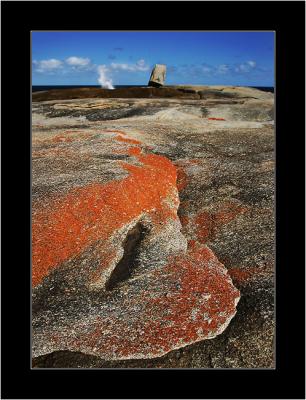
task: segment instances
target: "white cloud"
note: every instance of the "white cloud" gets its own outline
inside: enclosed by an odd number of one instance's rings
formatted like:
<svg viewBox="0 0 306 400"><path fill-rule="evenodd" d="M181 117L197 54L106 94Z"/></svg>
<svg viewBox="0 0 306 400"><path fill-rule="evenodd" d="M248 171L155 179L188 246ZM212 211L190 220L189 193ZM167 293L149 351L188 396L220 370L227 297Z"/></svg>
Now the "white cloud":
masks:
<svg viewBox="0 0 306 400"><path fill-rule="evenodd" d="M66 59L66 63L71 66L80 67L85 67L90 65L90 60L89 58L85 58L72 56Z"/></svg>
<svg viewBox="0 0 306 400"><path fill-rule="evenodd" d="M60 68L62 68L62 61L55 59L51 59L47 60L42 60L40 61L34 60L33 63L37 72L48 72L56 70Z"/></svg>
<svg viewBox="0 0 306 400"><path fill-rule="evenodd" d="M129 64L121 63L111 63L110 67L112 68L110 69L117 70L130 70L130 68Z"/></svg>
<svg viewBox="0 0 306 400"><path fill-rule="evenodd" d="M145 71L149 70L149 66L147 64L146 66L145 60L141 59L134 64L122 63L112 63L110 64L110 68L113 70L121 70L131 72L141 71Z"/></svg>
<svg viewBox="0 0 306 400"><path fill-rule="evenodd" d="M143 71L147 71L149 68L150 67L145 64L145 60L143 59L141 59L137 61L136 66L138 70Z"/></svg>
<svg viewBox="0 0 306 400"><path fill-rule="evenodd" d="M252 68L256 67L256 62L254 61L249 61L246 63L252 67Z"/></svg>
<svg viewBox="0 0 306 400"><path fill-rule="evenodd" d="M220 77L220 75L227 76L232 76L232 74L246 74L251 73L259 69L255 60L250 60L244 62L240 64L227 64L211 65L203 62L203 63L199 65L189 64L185 64L180 66L176 68L177 73L181 75L186 75L186 74L198 77Z"/></svg>
<svg viewBox="0 0 306 400"><path fill-rule="evenodd" d="M64 61L52 58L47 60L39 60L41 61L34 60L32 61L35 72L53 74L60 70L62 74L63 73L67 73L75 71L78 72L84 71L95 70L97 66L91 63L91 61L89 58L85 58L72 56L65 59Z"/></svg>
<svg viewBox="0 0 306 400"><path fill-rule="evenodd" d="M206 73L210 73L212 70L213 69L207 66L203 66L202 69L203 72Z"/></svg>
<svg viewBox="0 0 306 400"><path fill-rule="evenodd" d="M256 62L251 60L241 64L235 67L235 72L240 73L247 73L256 68Z"/></svg>
<svg viewBox="0 0 306 400"><path fill-rule="evenodd" d="M222 74L226 74L230 70L229 66L225 64L222 64L218 66L216 72Z"/></svg>
<svg viewBox="0 0 306 400"><path fill-rule="evenodd" d="M242 64L238 65L236 68L235 66L235 71L238 72L245 72L249 70L249 67L248 66L244 64Z"/></svg>
<svg viewBox="0 0 306 400"><path fill-rule="evenodd" d="M79 73L92 70L98 72L98 82L103 88L114 89L113 83L112 74L118 71L135 72L147 71L151 68L146 63L144 59L140 59L135 63L132 64L128 63L112 63L109 65L101 64L103 65L96 65L91 62L90 58L86 58L74 56L71 56L62 61L54 58L46 60L32 60L34 72L52 74L59 72L62 74Z"/></svg>

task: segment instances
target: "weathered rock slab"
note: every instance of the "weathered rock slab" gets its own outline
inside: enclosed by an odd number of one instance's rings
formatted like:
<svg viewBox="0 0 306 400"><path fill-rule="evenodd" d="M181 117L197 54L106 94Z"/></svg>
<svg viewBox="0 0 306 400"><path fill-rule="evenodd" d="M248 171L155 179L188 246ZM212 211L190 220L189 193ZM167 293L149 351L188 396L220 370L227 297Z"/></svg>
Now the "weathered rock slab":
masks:
<svg viewBox="0 0 306 400"><path fill-rule="evenodd" d="M33 103L33 346L34 366L64 367L211 368L274 368L274 315L273 306L274 284L274 215L273 211L274 167L273 95L248 88L198 87L191 90L204 91L202 100L162 99L76 99Z"/></svg>
<svg viewBox="0 0 306 400"><path fill-rule="evenodd" d="M149 358L161 356L170 351L204 339L211 338L221 333L235 314L239 294L226 270L209 248L195 241L188 242L181 232L181 224L177 214L179 200L176 182L178 169L166 157L149 153L146 148L142 149L139 141L128 137L122 132L107 131L82 133L71 131L40 141L33 148L35 157L43 158L57 160L53 152L61 147L60 157L76 158L81 153L78 168L70 172L71 188L47 195L37 193L33 205L33 226L32 230L33 260L32 276L33 288L33 355L37 356L59 350L79 351L109 359ZM98 149L102 142L113 142L113 153L127 156L125 161L108 160L110 168L115 163L128 175L124 178L107 181L95 180L89 182L86 159L98 155L90 152L92 148ZM55 180L59 170L51 167L47 174ZM34 185L41 174L34 171ZM76 171L84 165L83 177ZM100 157L104 154L101 146Z"/></svg>

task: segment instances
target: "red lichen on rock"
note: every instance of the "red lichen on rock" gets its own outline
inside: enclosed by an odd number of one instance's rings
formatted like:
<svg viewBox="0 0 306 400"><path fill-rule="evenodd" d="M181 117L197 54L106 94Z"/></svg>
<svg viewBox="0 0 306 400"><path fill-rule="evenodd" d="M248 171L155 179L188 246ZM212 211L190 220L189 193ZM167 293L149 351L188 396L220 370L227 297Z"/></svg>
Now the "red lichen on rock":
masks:
<svg viewBox="0 0 306 400"><path fill-rule="evenodd" d="M52 140L52 142L56 143L65 142L71 142L74 140L70 137L66 137L61 135L59 135L55 136Z"/></svg>
<svg viewBox="0 0 306 400"><path fill-rule="evenodd" d="M177 167L177 187L179 191L182 191L187 186L188 182L188 176L182 167L178 166L180 167Z"/></svg>
<svg viewBox="0 0 306 400"><path fill-rule="evenodd" d="M195 223L197 227L196 234L197 232L197 239L202 243L206 243L206 242L214 231L214 225L215 227L214 220L214 215L208 212L202 212L197 215L195 219Z"/></svg>
<svg viewBox="0 0 306 400"><path fill-rule="evenodd" d="M140 145L141 143L141 141L134 139L126 137L126 133L124 131L116 130L105 130L102 132L106 133L110 133L115 134L115 140L129 144Z"/></svg>
<svg viewBox="0 0 306 400"><path fill-rule="evenodd" d="M124 137L123 137L119 135L116 138L117 141L126 142L124 143L133 144L141 144L141 142L137 140Z"/></svg>
<svg viewBox="0 0 306 400"><path fill-rule="evenodd" d="M197 165L201 164L201 160L199 159L192 159L188 160L189 162L189 164Z"/></svg>
<svg viewBox="0 0 306 400"><path fill-rule="evenodd" d="M221 120L219 121L225 121L225 119L223 118L219 118L211 117L207 119L210 120L219 120L217 121Z"/></svg>
<svg viewBox="0 0 306 400"><path fill-rule="evenodd" d="M92 136L92 134L90 133L81 133L70 131L69 130L70 135L75 134L75 136L66 136L62 134L54 136L51 140L51 142L55 143L66 142L68 143L76 141L85 140L86 140ZM67 131L63 132L67 134Z"/></svg>
<svg viewBox="0 0 306 400"><path fill-rule="evenodd" d="M177 290L173 291L167 297L163 296L152 301L153 306L158 308L157 314L161 315L166 314L165 318L166 326L162 327L157 323L155 332L151 325L150 326L152 341L159 341L162 346L162 339L165 346L169 341L169 337L173 347L173 343L176 339L178 343L182 340L187 344L195 341L204 336L208 335L223 325L230 315L235 314L235 300L239 295L239 291L233 287L232 283L228 275L225 275L224 270L213 253L208 247L199 245L198 243L190 243L188 253L184 256L175 257L171 263L167 266L163 272L164 275L171 274L176 283Z"/></svg>
<svg viewBox="0 0 306 400"><path fill-rule="evenodd" d="M127 151L128 154L132 156L137 156L141 154L141 149L138 147L130 147ZM126 154L126 151L125 152Z"/></svg>
<svg viewBox="0 0 306 400"><path fill-rule="evenodd" d="M154 280L163 282L168 281L172 287L168 292L153 293L149 288L139 293L138 298L134 299L135 304L142 304L143 313L140 318L128 325L126 321L120 320L98 318L88 334L84 337L81 348L86 348L95 353L118 359L123 358L148 358L160 356L174 349L214 336L222 331L234 315L239 292L233 285L230 277L209 248L191 240L187 254L173 257L164 268L153 272ZM75 350L76 342L70 344Z"/></svg>
<svg viewBox="0 0 306 400"><path fill-rule="evenodd" d="M175 163L177 167L177 173L178 177L177 184L178 190L181 191L185 189L189 181L187 171L186 173L186 168L201 164L201 160L199 159L183 159L185 160L180 160Z"/></svg>
<svg viewBox="0 0 306 400"><path fill-rule="evenodd" d="M229 201L228 202L224 202L220 208L215 214L215 222L217 226L220 226L228 223L234 219L239 215L247 211L248 207L236 204L236 203Z"/></svg>
<svg viewBox="0 0 306 400"><path fill-rule="evenodd" d="M176 210L165 207L162 202L165 198L173 196L173 190L176 184L176 169L167 158L157 155L143 155L132 149L133 153L143 165L137 166L121 162L121 166L129 172L129 176L121 181L113 181L106 184L93 183L87 186L71 190L67 195L58 197L48 209L43 208L35 211L33 215L32 238L33 259L32 278L33 286L38 285L47 274L55 267L69 258L78 254L86 247L98 239L108 238L112 233L144 212L157 212L162 222L166 221L171 215L175 218Z"/></svg>
<svg viewBox="0 0 306 400"><path fill-rule="evenodd" d="M271 275L271 271L273 271L273 265L267 264L268 265L260 266L260 265L252 267L234 267L229 269L228 272L230 275L234 283L239 285L241 286L247 283L251 280L255 279L264 279L264 277L270 277Z"/></svg>
<svg viewBox="0 0 306 400"><path fill-rule="evenodd" d="M209 239L213 237L219 228L230 222L234 219L239 215L247 211L248 209L247 207L239 205L233 202L228 201L222 204L217 211L213 212L208 211L204 211L198 214L195 218L195 222L197 229L197 240L202 243L206 243Z"/></svg>
<svg viewBox="0 0 306 400"><path fill-rule="evenodd" d="M182 215L184 216L180 216L180 221L183 227L187 226L189 222L189 217L186 215Z"/></svg>
<svg viewBox="0 0 306 400"><path fill-rule="evenodd" d="M123 248L118 249L117 232L125 232L145 215L153 229L149 232L157 237L160 232L167 238L174 241L176 250L154 265L140 265L144 270L112 293L108 293L103 307L93 307L90 313L78 318L66 319L57 331L45 329L43 338L54 351L63 349L97 355L109 359L149 358L161 356L174 349L205 339L214 337L222 332L235 314L240 292L234 287L229 274L210 249L202 244L209 236L214 227L227 223L243 210L236 205L223 204L213 215L205 211L195 218L199 240L190 240L186 252L186 241L179 231L177 211L179 203L177 189L182 190L187 186L187 175L182 166L176 167L166 158L159 155L142 153L138 140L127 138L121 131L111 131L108 140L117 140L114 151L130 155L129 162L117 161L128 174L125 178L104 183L93 182L85 186L72 189L67 193L50 198L46 206L36 204L32 219L32 283L34 287L42 283L47 276L64 262L77 257L94 247L94 269L86 270L87 290L103 288L109 272L122 256ZM190 225L195 221L183 213L181 220L183 226ZM68 298L74 288L68 288L63 291ZM164 244L157 243L155 251L161 252ZM172 231L172 224L177 230Z"/></svg>
<svg viewBox="0 0 306 400"><path fill-rule="evenodd" d="M240 284L247 281L250 277L253 274L248 270L236 268L232 268L228 271L231 277L236 284Z"/></svg>

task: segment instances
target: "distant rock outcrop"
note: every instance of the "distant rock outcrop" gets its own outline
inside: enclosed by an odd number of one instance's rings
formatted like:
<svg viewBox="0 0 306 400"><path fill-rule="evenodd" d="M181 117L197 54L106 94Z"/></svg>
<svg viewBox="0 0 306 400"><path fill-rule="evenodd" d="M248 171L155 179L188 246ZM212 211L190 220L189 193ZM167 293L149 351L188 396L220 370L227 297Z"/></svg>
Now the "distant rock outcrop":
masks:
<svg viewBox="0 0 306 400"><path fill-rule="evenodd" d="M177 98L200 99L200 95L195 92L185 93L173 87L150 87L146 86L144 87L114 88L116 89L111 90L100 88L83 88L61 89L56 89L40 92L34 92L32 95L32 101L42 101L53 100L70 99L93 98Z"/></svg>
<svg viewBox="0 0 306 400"><path fill-rule="evenodd" d="M153 69L152 71L148 85L148 86L159 87L164 85L166 76L166 65L158 64L156 64Z"/></svg>

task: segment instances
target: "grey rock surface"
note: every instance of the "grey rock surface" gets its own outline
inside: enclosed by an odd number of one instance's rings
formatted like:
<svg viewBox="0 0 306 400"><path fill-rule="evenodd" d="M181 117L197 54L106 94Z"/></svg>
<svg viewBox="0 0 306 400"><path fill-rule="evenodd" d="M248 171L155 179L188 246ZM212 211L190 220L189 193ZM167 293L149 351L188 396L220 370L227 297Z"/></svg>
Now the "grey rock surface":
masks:
<svg viewBox="0 0 306 400"><path fill-rule="evenodd" d="M199 341L172 351L160 357L128 360L112 360L79 351L51 350L34 358L32 366L40 368L50 367L119 368L274 368L274 146L273 95L248 88L202 87L193 89L197 92L203 91L201 99L83 99L40 102L33 102L33 201L47 208L51 201L59 192L63 195L95 181L105 182L124 179L129 175L117 162L126 162L136 166L137 160L133 155L123 152L123 145L140 146L145 153L165 157L177 168L177 185L179 201L177 212L183 240L190 242L194 241L212 251L240 292L240 298L236 314L223 332L214 338ZM82 280L77 268L83 260L91 260L87 268L95 268L96 250L91 247L83 254L67 262L54 278L50 277L46 288L52 280L59 285L58 291L72 300L80 298L69 293L75 286L75 279ZM51 304L44 305L44 290L34 295L37 309L34 323L42 327L43 309ZM152 246L139 256L150 261L156 245L152 241ZM122 143L111 140L117 131L124 132ZM55 302L54 307L58 308L59 304Z"/></svg>

